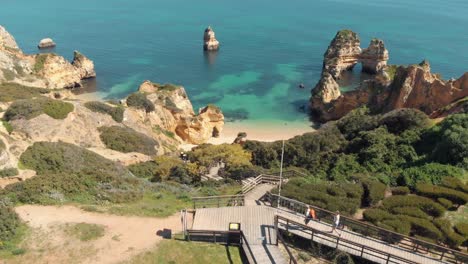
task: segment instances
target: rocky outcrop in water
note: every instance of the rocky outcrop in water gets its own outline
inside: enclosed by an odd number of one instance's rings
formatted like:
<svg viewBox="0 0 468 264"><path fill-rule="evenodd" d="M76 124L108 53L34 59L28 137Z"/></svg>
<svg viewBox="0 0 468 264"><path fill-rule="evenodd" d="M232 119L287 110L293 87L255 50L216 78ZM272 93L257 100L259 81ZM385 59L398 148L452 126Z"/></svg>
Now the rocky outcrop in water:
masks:
<svg viewBox="0 0 468 264"><path fill-rule="evenodd" d="M325 54L324 55L323 72L327 72L332 75L335 79L339 78L342 72L344 71L353 69L356 64L358 63L360 54L361 54L360 41L358 35L350 30L340 30L336 35L330 44Z"/></svg>
<svg viewBox="0 0 468 264"><path fill-rule="evenodd" d="M45 38L43 39L39 42L38 47L39 49L43 49L52 48L56 46L56 43L50 38Z"/></svg>
<svg viewBox="0 0 468 264"><path fill-rule="evenodd" d="M375 112L385 112L400 108L416 108L430 115L437 115L440 109L468 96L468 72L457 80L444 81L436 74L431 73L429 63L424 61L418 65L403 66L387 65L389 57L388 52L383 41L378 39L372 39L367 49L359 50L359 38L356 33L348 30L343 30L338 32L325 53L324 60L324 65L321 78L313 90L310 102L311 110L318 120L322 122L339 119L355 108L365 105ZM341 92L337 81L344 71L352 69L358 62L362 62L362 70L373 75L371 79L363 81L355 91Z"/></svg>
<svg viewBox="0 0 468 264"><path fill-rule="evenodd" d="M219 49L219 42L215 37L215 33L210 26L204 31L204 47L203 45L204 50L209 51L215 51Z"/></svg>
<svg viewBox="0 0 468 264"><path fill-rule="evenodd" d="M82 79L90 78L95 76L94 66L93 62L80 53L75 52L75 57L73 65L64 58L58 55L50 53L46 54L28 55L23 53L16 43L14 39L4 28L0 26L0 82L14 82L29 86L53 89L80 87Z"/></svg>
<svg viewBox="0 0 468 264"><path fill-rule="evenodd" d="M80 75L80 79L86 79L96 77L96 73L94 67L94 62L89 59L78 51L74 51L74 58L72 62L72 64L78 71Z"/></svg>
<svg viewBox="0 0 468 264"><path fill-rule="evenodd" d="M386 49L383 41L379 39L372 39L370 43L368 48L362 50L362 52L360 55L360 61L362 64L362 71L370 73L375 74L382 70L387 64L389 57L388 50Z"/></svg>

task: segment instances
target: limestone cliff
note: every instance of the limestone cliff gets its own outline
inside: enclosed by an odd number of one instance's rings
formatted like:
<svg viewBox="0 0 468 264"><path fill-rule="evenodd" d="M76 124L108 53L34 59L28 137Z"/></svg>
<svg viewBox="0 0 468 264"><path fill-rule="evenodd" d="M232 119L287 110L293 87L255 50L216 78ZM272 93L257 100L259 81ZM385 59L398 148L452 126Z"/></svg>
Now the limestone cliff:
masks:
<svg viewBox="0 0 468 264"><path fill-rule="evenodd" d="M182 141L194 144L200 144L204 143L213 136L218 134L222 131L224 124L224 116L219 108L210 105L201 109L196 116L192 105L183 87L168 84L164 85L153 83L149 81L144 81L138 91L146 94L146 98L150 100L155 105L155 110L148 113L140 109L138 120L147 120L153 127L174 133Z"/></svg>
<svg viewBox="0 0 468 264"><path fill-rule="evenodd" d="M93 62L78 52L75 52L75 57L73 65L64 58L52 53L46 54L28 55L23 53L16 43L14 39L4 28L0 26L0 82L16 82L24 85L44 88L55 89L81 87L81 80L88 78L95 77L94 65Z"/></svg>
<svg viewBox="0 0 468 264"><path fill-rule="evenodd" d="M320 100L324 103L328 103L339 98L341 95L340 89L338 84L329 72L325 72L319 82L313 90L313 97L316 98L320 98Z"/></svg>
<svg viewBox="0 0 468 264"><path fill-rule="evenodd" d="M209 51L215 51L219 49L219 42L215 37L215 33L210 26L204 31L204 50Z"/></svg>

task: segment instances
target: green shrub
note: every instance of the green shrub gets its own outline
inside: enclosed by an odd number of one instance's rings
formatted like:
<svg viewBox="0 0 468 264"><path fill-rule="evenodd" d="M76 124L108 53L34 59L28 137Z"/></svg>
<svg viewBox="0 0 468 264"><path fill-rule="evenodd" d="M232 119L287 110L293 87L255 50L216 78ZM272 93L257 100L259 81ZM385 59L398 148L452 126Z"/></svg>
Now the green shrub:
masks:
<svg viewBox="0 0 468 264"><path fill-rule="evenodd" d="M389 210L395 207L415 207L419 208L423 211L429 215L436 217L442 216L446 209L439 204L426 197L414 196L403 196L397 195L399 196L392 196L387 198L383 200L383 207L388 210Z"/></svg>
<svg viewBox="0 0 468 264"><path fill-rule="evenodd" d="M64 119L74 108L73 104L66 102L43 97L45 98L41 98L26 100L20 100L16 101L9 107L5 113L4 118L7 122L8 121L20 118L31 119L38 116L43 113L44 113L55 119Z"/></svg>
<svg viewBox="0 0 468 264"><path fill-rule="evenodd" d="M126 153L131 152L137 152L142 153L148 155L156 155L157 153L155 147L159 147L159 143L153 139L128 127L113 126L109 127L101 127L97 129L101 132L100 137L104 144L109 148L118 151Z"/></svg>
<svg viewBox="0 0 468 264"><path fill-rule="evenodd" d="M96 101L85 102L84 106L94 112L97 112L107 114L111 116L115 121L120 123L123 121L125 109L121 106L115 106L117 107L110 106L102 102Z"/></svg>
<svg viewBox="0 0 468 264"><path fill-rule="evenodd" d="M401 186L397 187L393 187L391 190L392 192L392 195L406 195L410 193L410 191L408 187L406 186Z"/></svg>
<svg viewBox="0 0 468 264"><path fill-rule="evenodd" d="M145 178L150 179L154 182L158 182L161 181L161 176L159 173L159 169L158 164L154 161L146 161L148 162L144 162L131 165L127 167L134 175L140 178Z"/></svg>
<svg viewBox="0 0 468 264"><path fill-rule="evenodd" d="M190 172L187 167L180 165L179 165L172 168L171 169L169 175L169 179L173 181L175 181L182 184L190 184L198 182L200 182L201 178L197 175Z"/></svg>
<svg viewBox="0 0 468 264"><path fill-rule="evenodd" d="M398 233L404 235L409 235L411 230L411 225L410 223L405 221L401 221L401 219L390 219L388 220L384 220L378 225L381 227Z"/></svg>
<svg viewBox="0 0 468 264"><path fill-rule="evenodd" d="M404 170L399 177L398 180L399 185L403 186L407 186L412 189L414 189L417 183L428 183L437 185L441 183L444 177L454 177L461 178L463 174L462 169L453 166L440 164L436 163L428 163L418 167L411 167Z"/></svg>
<svg viewBox="0 0 468 264"><path fill-rule="evenodd" d="M427 219L428 217L428 215L420 209L416 207L395 207L390 209L390 212L400 215L404 215L411 216L419 218Z"/></svg>
<svg viewBox="0 0 468 264"><path fill-rule="evenodd" d="M419 195L428 197L436 199L439 198L443 198L447 199L456 204L460 205L464 205L468 200L468 194L448 188L433 185L420 183L416 185L416 191Z"/></svg>
<svg viewBox="0 0 468 264"><path fill-rule="evenodd" d="M38 97L44 94L49 92L49 90L41 88L32 87L24 86L20 84L14 83L0 83L0 102L10 102L23 99L30 99L34 97Z"/></svg>
<svg viewBox="0 0 468 264"><path fill-rule="evenodd" d="M10 135L13 131L13 127L9 122L5 121L2 120L2 123L5 128Z"/></svg>
<svg viewBox="0 0 468 264"><path fill-rule="evenodd" d="M17 248L13 250L10 252L14 255L22 255L26 253L26 249L22 248Z"/></svg>
<svg viewBox="0 0 468 264"><path fill-rule="evenodd" d="M435 221L434 219L434 224L441 230L444 236L443 242L448 245L448 246L453 248L457 248L465 241L464 237L454 232L454 231L451 225L450 221L449 221L445 219L436 219Z"/></svg>
<svg viewBox="0 0 468 264"><path fill-rule="evenodd" d="M411 108L404 108L400 109L394 110L382 116L379 122L379 125L383 125L387 127L388 130L392 133L399 134L407 130L418 128L425 128L430 124L430 120L426 114L417 109Z"/></svg>
<svg viewBox="0 0 468 264"><path fill-rule="evenodd" d="M453 203L451 201L444 198L437 198L437 202L438 202L443 206L448 209L451 209L453 207Z"/></svg>
<svg viewBox="0 0 468 264"><path fill-rule="evenodd" d="M462 222L458 223L457 223L454 227L457 232L462 235L466 237L467 239L468 237L468 223Z"/></svg>
<svg viewBox="0 0 468 264"><path fill-rule="evenodd" d="M9 177L18 175L19 173L17 168L7 168L0 170L0 178L5 177Z"/></svg>
<svg viewBox="0 0 468 264"><path fill-rule="evenodd" d="M464 192L464 193L468 193L468 184L464 184L461 180L453 177L446 177L442 179L441 185L448 188Z"/></svg>
<svg viewBox="0 0 468 264"><path fill-rule="evenodd" d="M136 92L129 95L126 100L128 106L130 107L134 107L138 109L144 109L147 113L151 112L155 110L155 107L153 103L148 99L147 99L145 94L140 92Z"/></svg>
<svg viewBox="0 0 468 264"><path fill-rule="evenodd" d="M55 119L65 119L68 115L68 114L74 110L74 108L73 104L66 102L65 102L58 100L49 99L43 106L43 109L44 113Z"/></svg>
<svg viewBox="0 0 468 264"><path fill-rule="evenodd" d="M430 221L426 219L419 218L408 216L403 216L402 219L409 222L411 225L412 232L416 235L417 235L431 239L435 240L439 240L443 238L443 235L439 229Z"/></svg>
<svg viewBox="0 0 468 264"><path fill-rule="evenodd" d="M364 220L377 224L380 222L381 222L386 219L395 219L394 215L389 213L390 212L380 209L368 209L364 211L363 216Z"/></svg>
<svg viewBox="0 0 468 264"><path fill-rule="evenodd" d="M103 201L107 200L114 202L132 201L141 197L140 182L137 178L130 176L128 171L116 163L83 148L71 144L59 142L36 142L21 155L20 160L24 167L36 171L38 175L24 181L7 186L0 194L7 195L16 202L29 203L50 204L67 201L88 202L98 200Z"/></svg>
<svg viewBox="0 0 468 264"><path fill-rule="evenodd" d="M19 218L13 209L4 205L0 204L0 249L2 244L1 242L5 242L9 240L14 237L17 232L20 225L20 220Z"/></svg>
<svg viewBox="0 0 468 264"><path fill-rule="evenodd" d="M381 200L384 198L387 185L381 183L381 182L370 180L366 180L362 182L362 183L364 191L363 200L363 204L366 206L371 206L375 205Z"/></svg>

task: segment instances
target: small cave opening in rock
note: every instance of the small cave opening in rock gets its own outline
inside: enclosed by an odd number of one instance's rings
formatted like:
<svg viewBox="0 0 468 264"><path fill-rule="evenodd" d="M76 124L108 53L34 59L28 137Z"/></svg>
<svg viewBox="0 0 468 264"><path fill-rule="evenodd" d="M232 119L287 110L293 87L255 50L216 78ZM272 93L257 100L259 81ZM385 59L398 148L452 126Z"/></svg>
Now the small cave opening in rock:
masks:
<svg viewBox="0 0 468 264"><path fill-rule="evenodd" d="M216 137L215 138L219 137L220 133L217 127L214 127L212 133L212 137Z"/></svg>

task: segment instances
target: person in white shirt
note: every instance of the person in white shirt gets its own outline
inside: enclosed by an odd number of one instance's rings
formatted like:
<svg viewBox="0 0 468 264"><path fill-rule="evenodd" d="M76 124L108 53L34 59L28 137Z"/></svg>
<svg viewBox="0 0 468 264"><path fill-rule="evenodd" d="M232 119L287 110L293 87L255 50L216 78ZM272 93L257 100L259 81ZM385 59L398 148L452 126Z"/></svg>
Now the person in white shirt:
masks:
<svg viewBox="0 0 468 264"><path fill-rule="evenodd" d="M336 211L336 215L334 217L331 233L333 233L339 225L340 223L340 212L338 211ZM341 233L337 231L336 231L339 235L340 237L341 235Z"/></svg>

